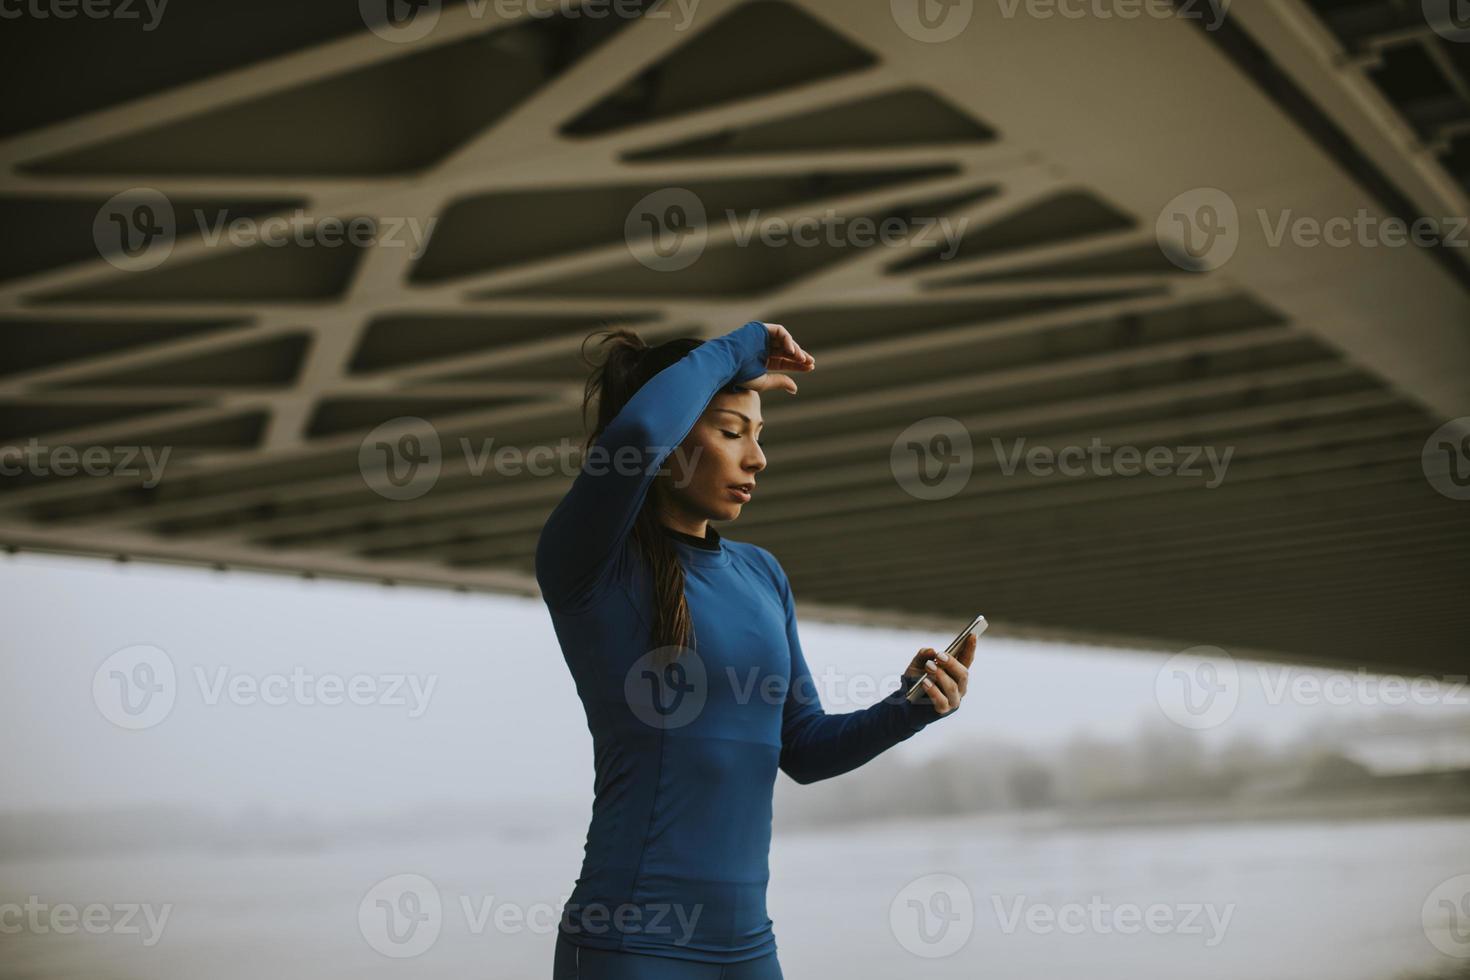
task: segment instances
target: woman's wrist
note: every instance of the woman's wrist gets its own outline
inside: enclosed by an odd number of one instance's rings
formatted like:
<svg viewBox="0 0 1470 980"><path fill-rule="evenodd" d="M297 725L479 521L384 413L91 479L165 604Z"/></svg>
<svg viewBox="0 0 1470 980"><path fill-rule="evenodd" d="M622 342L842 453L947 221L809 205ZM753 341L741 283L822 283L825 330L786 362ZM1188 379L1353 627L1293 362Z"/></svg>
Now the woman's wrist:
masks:
<svg viewBox="0 0 1470 980"><path fill-rule="evenodd" d="M920 680L923 675L901 675L899 687L884 699L901 708L912 729L917 731L935 721L953 714L958 708L958 704L942 715L926 694L917 695L914 700L907 699L907 693L916 681Z"/></svg>
<svg viewBox="0 0 1470 980"><path fill-rule="evenodd" d="M731 384L739 384L761 376L766 373L766 362L769 344L769 330L763 322L752 319L729 335L736 342L737 358L736 371L732 378Z"/></svg>

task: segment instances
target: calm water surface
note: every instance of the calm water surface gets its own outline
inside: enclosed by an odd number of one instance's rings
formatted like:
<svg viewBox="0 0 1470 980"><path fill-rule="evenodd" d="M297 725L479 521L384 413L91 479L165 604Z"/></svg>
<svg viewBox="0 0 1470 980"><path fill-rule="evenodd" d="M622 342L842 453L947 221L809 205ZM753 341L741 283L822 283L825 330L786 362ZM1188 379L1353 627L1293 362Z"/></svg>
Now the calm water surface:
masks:
<svg viewBox="0 0 1470 980"><path fill-rule="evenodd" d="M787 980L941 978L1138 980L1142 978L1383 980L1454 964L1427 941L1421 915L1427 895L1447 877L1470 872L1470 820L1209 825L1069 831L1042 830L1015 819L964 819L877 824L834 831L779 833L773 847L769 907ZM136 935L0 931L0 976L33 980L328 980L332 978L548 978L554 916L579 872L582 833L557 829L515 840L495 835L335 848L313 853L172 853L68 860L0 861L0 901L24 903L30 894L50 903L172 906L157 943L145 946L149 925L138 915ZM430 879L442 902L437 939L417 956L393 959L374 950L359 923L359 907L374 884L399 873ZM1154 907L1155 930L1127 916Z"/></svg>

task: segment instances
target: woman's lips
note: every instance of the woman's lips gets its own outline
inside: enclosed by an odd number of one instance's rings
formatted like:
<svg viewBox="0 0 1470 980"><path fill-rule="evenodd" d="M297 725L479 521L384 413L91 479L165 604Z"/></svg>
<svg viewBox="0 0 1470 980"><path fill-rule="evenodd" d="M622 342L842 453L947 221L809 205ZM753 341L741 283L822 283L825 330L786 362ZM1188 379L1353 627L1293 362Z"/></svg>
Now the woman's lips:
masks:
<svg viewBox="0 0 1470 980"><path fill-rule="evenodd" d="M729 492L738 500L743 503L751 501L751 493L737 487L732 486L728 488Z"/></svg>

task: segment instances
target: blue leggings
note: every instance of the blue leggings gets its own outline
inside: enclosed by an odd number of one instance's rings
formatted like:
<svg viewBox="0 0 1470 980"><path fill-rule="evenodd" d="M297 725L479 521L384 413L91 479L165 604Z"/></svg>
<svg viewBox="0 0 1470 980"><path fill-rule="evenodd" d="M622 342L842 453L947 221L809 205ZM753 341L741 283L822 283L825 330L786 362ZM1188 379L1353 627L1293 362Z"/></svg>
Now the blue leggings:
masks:
<svg viewBox="0 0 1470 980"><path fill-rule="evenodd" d="M729 964L705 963L645 954L600 950L576 946L564 934L557 932L552 980L784 980L775 951L755 959Z"/></svg>

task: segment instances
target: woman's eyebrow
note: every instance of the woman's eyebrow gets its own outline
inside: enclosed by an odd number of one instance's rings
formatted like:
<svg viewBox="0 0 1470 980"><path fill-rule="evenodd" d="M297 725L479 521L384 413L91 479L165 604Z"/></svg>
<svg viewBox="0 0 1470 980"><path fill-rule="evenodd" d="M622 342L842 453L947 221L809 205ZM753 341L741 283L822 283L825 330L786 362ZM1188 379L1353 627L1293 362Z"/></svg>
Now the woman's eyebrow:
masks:
<svg viewBox="0 0 1470 980"><path fill-rule="evenodd" d="M725 412L736 415L740 418L744 420L748 425L751 421L749 417L735 410L724 408L717 408L712 411L721 412ZM757 428L762 428L764 424L764 420L757 424Z"/></svg>

